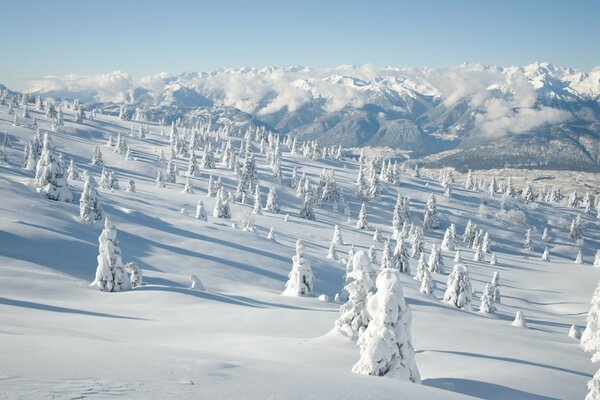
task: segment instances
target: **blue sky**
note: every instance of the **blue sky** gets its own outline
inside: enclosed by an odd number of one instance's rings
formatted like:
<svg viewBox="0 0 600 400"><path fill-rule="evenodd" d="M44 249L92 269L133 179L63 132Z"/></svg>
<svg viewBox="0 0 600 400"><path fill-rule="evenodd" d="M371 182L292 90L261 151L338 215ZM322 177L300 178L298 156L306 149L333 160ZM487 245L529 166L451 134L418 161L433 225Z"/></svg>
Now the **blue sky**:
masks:
<svg viewBox="0 0 600 400"><path fill-rule="evenodd" d="M297 1L164 1L104 0L98 1L30 0L5 2L1 5L3 38L0 42L0 82L17 89L27 87L27 81L46 75L95 74L121 70L137 76L162 72L176 73L192 70L209 70L222 67L306 65L316 67L371 63L379 67L389 66L442 67L468 62L499 65L522 65L539 60L585 69L600 65L600 1L433 1Z"/></svg>

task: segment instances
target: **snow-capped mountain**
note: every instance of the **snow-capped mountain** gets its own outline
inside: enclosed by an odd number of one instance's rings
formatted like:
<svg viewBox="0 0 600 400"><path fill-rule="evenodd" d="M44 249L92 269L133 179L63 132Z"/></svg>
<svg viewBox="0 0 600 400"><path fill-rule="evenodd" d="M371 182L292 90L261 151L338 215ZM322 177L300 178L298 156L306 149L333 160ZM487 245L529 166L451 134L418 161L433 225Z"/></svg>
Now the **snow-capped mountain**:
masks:
<svg viewBox="0 0 600 400"><path fill-rule="evenodd" d="M346 147L365 146L385 146L412 152L414 158L452 149L451 155L437 154L434 161L462 169L509 166L590 170L600 170L600 68L586 72L545 63L536 63L521 67L502 67L467 64L441 69L388 68L380 69L368 65L318 69L304 67L223 69L210 72L189 72L173 76L164 75L135 79L120 72L94 77L48 78L34 83L31 91L61 97L80 97L82 101L101 103L125 102L134 107L146 107L152 116L178 117L213 107L228 107L230 113L257 125L266 124L282 133L318 139L324 144L341 144ZM422 163L432 162L428 157Z"/></svg>

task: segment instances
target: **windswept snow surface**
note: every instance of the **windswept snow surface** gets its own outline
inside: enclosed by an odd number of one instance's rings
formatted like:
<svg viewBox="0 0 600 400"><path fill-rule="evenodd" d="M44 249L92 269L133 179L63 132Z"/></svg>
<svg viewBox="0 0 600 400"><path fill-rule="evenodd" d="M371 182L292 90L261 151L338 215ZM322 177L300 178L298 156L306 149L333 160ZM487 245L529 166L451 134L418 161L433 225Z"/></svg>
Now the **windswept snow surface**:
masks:
<svg viewBox="0 0 600 400"><path fill-rule="evenodd" d="M317 299L321 293L332 299L343 287L345 265L326 258L334 226L339 224L346 244L336 246L340 258L345 256L353 243L358 251L376 244L379 260L383 244L372 242L373 231L354 229L361 202L355 195L356 162L332 160L311 161L283 149L283 183L275 182L263 155L255 155L264 199L269 186L275 186L282 208L281 214L254 215L254 232L240 231L238 222L252 212L252 205L232 205L233 220L208 218L208 223L194 218L197 201L202 199L210 213L216 199L205 196L209 174L222 178L227 190L236 191L236 176L217 163L217 170L203 170L194 180L195 194L182 193L185 176L161 189L155 186L159 149L168 153L168 138L160 136L161 127L151 124L146 140L129 137L131 122L100 115L93 121L73 122L73 112L65 110L65 126L50 134L58 151L99 180L100 168L89 165L94 144L100 146L107 169L116 171L122 190L99 190L104 211L116 226L124 263L135 261L143 271L145 285L126 292L105 293L88 286L94 279L102 220L91 225L79 223L79 199L84 181L69 182L75 202L71 204L50 201L35 191L32 172L21 168L23 147L36 131L28 126L14 127L6 106L0 106L0 130L10 134L9 165L0 165L0 398L113 398L117 396L144 399L469 399L581 399L586 395L586 383L596 369L574 339L567 336L572 323L583 328L590 299L600 274L591 264L600 239L597 220L586 214L584 265L573 264L578 247L568 237L568 223L578 212L544 203L529 205L515 199L515 205L526 212L528 225L534 227L536 252L523 251L522 243L526 226L506 225L494 217L499 210L499 197L490 200L481 212L480 203L486 196L454 184L452 198L443 197L443 187L437 182L403 173L400 187L382 182L383 195L368 204L369 224L380 227L384 239L391 235L392 210L398 193L411 199L410 220L420 224L425 203L432 191L437 197L441 228L425 234L427 255L432 243L440 244L444 230L454 221L460 238L468 219L489 232L499 265L472 261L474 252L458 243L474 289L473 310L460 310L441 302L448 276L434 273L436 287L432 297L419 293L419 284L408 275L402 275L405 297L413 312L412 335L422 386L382 377L352 375L351 367L359 358L359 350L353 342L332 330L341 304ZM316 183L322 168L332 168L351 208L352 220L328 206L315 208L316 222L298 218L301 200L288 185L294 165ZM302 240L316 280L314 297L281 297L292 263L297 238ZM481 293L496 269L500 272L502 301L494 315L477 313ZM110 135L125 134L133 156L129 161L105 146ZM552 262L542 262L541 232L548 222L550 227L549 246ZM529 329L516 329L510 324L517 309L523 311ZM42 113L31 110L43 132L50 130L50 122ZM193 274L203 281L206 291L191 289L189 276ZM454 252L443 252L447 272L451 270ZM129 178L136 180L136 194L124 191ZM271 226L276 231L276 242L266 239ZM177 159L181 171L186 171L187 159ZM33 120L19 118L20 124L29 126ZM411 270L416 272L416 259L411 259Z"/></svg>

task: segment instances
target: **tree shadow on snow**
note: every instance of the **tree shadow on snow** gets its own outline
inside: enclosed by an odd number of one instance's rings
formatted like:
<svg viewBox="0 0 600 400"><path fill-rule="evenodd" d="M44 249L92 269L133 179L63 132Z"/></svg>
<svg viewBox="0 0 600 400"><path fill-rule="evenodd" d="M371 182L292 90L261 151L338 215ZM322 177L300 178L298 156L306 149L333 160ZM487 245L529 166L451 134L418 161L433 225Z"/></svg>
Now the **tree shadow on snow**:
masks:
<svg viewBox="0 0 600 400"><path fill-rule="evenodd" d="M558 400L557 398L540 395L515 389L505 386L486 382L457 378L435 378L433 379L427 379L423 380L423 384L429 386L452 391L479 398L490 400Z"/></svg>

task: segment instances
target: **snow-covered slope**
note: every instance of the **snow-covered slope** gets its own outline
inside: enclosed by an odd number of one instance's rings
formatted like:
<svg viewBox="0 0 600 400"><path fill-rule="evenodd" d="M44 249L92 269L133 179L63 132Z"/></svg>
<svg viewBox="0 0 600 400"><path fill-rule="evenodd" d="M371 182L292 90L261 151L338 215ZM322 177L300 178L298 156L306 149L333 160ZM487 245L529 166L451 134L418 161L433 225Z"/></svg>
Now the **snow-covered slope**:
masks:
<svg viewBox="0 0 600 400"><path fill-rule="evenodd" d="M94 145L100 146L107 168L115 171L123 189L130 178L136 181L137 192L99 190L103 207L116 226L124 261L135 261L143 269L145 285L127 292L103 293L87 286L94 278L101 222L90 226L78 222L79 204L56 203L35 192L32 172L21 168L23 146L33 137L32 120L20 118L16 128L6 106L0 105L0 129L10 135L9 164L0 167L0 389L9 398L106 398L121 395L129 398L326 399L469 399L582 399L594 368L575 340L566 336L572 323L583 327L590 298L600 273L589 265L600 242L598 221L586 215L584 266L573 263L578 248L568 237L568 224L578 211L546 204L514 202L526 215L528 226L504 223L497 218L501 201L455 185L453 195L447 199L439 182L402 173L400 186L382 183L383 195L368 204L369 223L380 228L385 238L391 235L391 214L397 194L411 197L410 220L420 225L424 206L431 192L436 194L443 228L426 234L427 254L432 243L440 244L444 228L455 222L460 235L469 218L490 233L499 266L473 261L473 250L460 246L476 294L473 311L458 310L441 302L448 275L434 273L436 288L432 297L419 293L419 283L403 275L404 292L413 312L412 336L423 384L418 385L385 378L351 374L351 367L360 357L355 343L332 331L341 304L316 299L322 293L332 298L343 286L345 265L325 258L335 223L341 226L346 244L337 249L343 256L353 243L358 250L377 245L379 259L383 244L372 242L373 231L358 231L353 227L361 203L355 194L357 162L327 159L314 162L283 149L283 183L275 182L263 155L256 156L264 199L268 186L276 187L283 213L254 216L254 234L238 229L253 206L234 204L232 221L210 217L207 223L193 218L197 201L203 199L210 213L215 199L206 195L209 174L222 178L227 190L235 191L237 179L228 169L203 170L194 181L195 194L182 193L184 177L162 189L155 186L159 150L169 151L168 138L160 136L161 127L150 123L146 140L129 137L131 123L103 115L75 124L72 111L65 111L65 126L50 134L59 152L98 178L101 169L88 165ZM294 166L317 182L322 168L332 168L350 206L352 220L328 206L316 209L316 221L301 220L298 213L301 202L288 185ZM302 239L316 278L315 297L281 297L297 238ZM476 312L479 296L495 270L500 271L502 301L496 314L486 315ZM110 135L125 134L133 156L129 161L105 145ZM546 224L551 228L548 243L553 262L541 262L541 231ZM535 252L524 251L521 244L527 226L534 227ZM529 329L510 327L515 310L523 310ZM50 121L38 111L30 111L43 131L50 131ZM207 290L190 289L189 275L199 276ZM81 194L82 181L70 181L76 202ZM453 253L443 255L447 272L452 265ZM275 228L276 242L266 239L270 227ZM188 160L176 160L183 172ZM417 260L410 260L414 275Z"/></svg>
<svg viewBox="0 0 600 400"><path fill-rule="evenodd" d="M121 72L91 77L48 78L33 83L32 92L63 97L80 97L83 102L127 102L133 107L146 107L150 117L178 118L194 107L225 106L239 110L281 132L309 138L317 137L325 144L343 143L347 146L385 146L412 151L413 158L455 148L462 158L447 158L445 163L462 169L464 162L475 168L502 168L514 165L506 149L526 160L522 167L599 171L600 73L597 69L587 72L545 63L535 63L521 67L502 67L467 64L442 69L376 68L370 65L317 69L303 67L222 69L210 72L189 72L173 76L159 76L137 80ZM567 165L557 151L569 158Z"/></svg>

